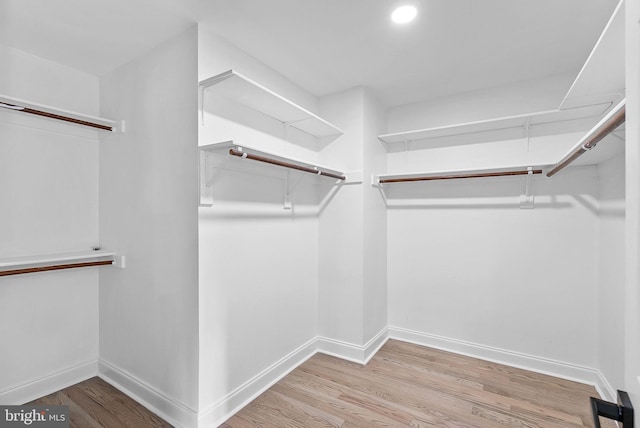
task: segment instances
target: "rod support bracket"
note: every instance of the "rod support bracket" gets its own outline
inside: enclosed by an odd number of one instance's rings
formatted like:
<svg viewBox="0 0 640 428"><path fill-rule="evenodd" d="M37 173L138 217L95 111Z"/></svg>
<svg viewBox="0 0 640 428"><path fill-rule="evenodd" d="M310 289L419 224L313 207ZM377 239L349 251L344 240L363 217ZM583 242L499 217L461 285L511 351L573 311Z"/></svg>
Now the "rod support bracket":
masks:
<svg viewBox="0 0 640 428"><path fill-rule="evenodd" d="M532 166L527 168L527 173L525 181L525 193L520 196L520 209L534 209L534 196L532 192L532 186L533 170Z"/></svg>
<svg viewBox="0 0 640 428"><path fill-rule="evenodd" d="M117 268L124 269L126 266L126 257L123 255L115 255L114 258L113 266Z"/></svg>

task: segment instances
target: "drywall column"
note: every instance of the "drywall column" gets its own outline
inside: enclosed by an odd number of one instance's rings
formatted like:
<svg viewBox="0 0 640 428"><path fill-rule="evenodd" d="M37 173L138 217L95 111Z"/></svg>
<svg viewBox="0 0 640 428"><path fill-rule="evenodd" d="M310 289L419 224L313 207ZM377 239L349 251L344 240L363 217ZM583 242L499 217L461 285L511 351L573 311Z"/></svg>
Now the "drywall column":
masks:
<svg viewBox="0 0 640 428"><path fill-rule="evenodd" d="M626 132L626 217L625 232L626 236L625 323L625 386L637 408L640 404L640 119L640 51L640 4L636 1L625 1L626 43L625 51L626 61Z"/></svg>
<svg viewBox="0 0 640 428"><path fill-rule="evenodd" d="M363 182L362 187L363 197L364 261L363 289L364 309L364 343L366 347L367 357L383 342L386 336L387 326L387 209L383 199L378 189L371 186L370 179L372 175L387 171L387 153L384 146L376 137L386 132L386 112L370 92L365 90L363 95L363 145L362 149L363 157Z"/></svg>
<svg viewBox="0 0 640 428"><path fill-rule="evenodd" d="M75 125L0 109L0 201L0 258L77 251L88 251L98 243L98 133ZM62 271L22 275L0 278L0 335L2 342L0 357L0 404L21 404L95 375L98 355L98 269L74 269ZM17 50L0 46L0 94L96 116L99 108L99 78Z"/></svg>
<svg viewBox="0 0 640 428"><path fill-rule="evenodd" d="M375 189L371 187L366 176L374 170L384 167L386 161L379 142L375 138L384 122L381 110L371 95L364 88L357 88L345 92L325 97L321 101L322 114L346 132L338 140L321 152L321 160L348 171L363 171L366 181L361 185L344 185L327 206L320 216L319 301L319 317L318 328L321 351L357 361L365 361L384 338L386 321L386 209Z"/></svg>
<svg viewBox="0 0 640 428"><path fill-rule="evenodd" d="M144 56L113 71L101 79L101 106L104 116L126 120L126 132L104 138L100 147L100 237L102 245L126 256L126 269L102 270L100 277L100 375L138 399L174 424L180 426L195 426L197 422L198 398L198 255L197 188L197 33L195 27L157 47Z"/></svg>
<svg viewBox="0 0 640 428"><path fill-rule="evenodd" d="M363 237L362 219L363 195L359 186L343 186L320 215L319 230L319 255L318 334L322 338L321 349L326 352L348 357L355 360L362 358L363 330ZM323 150L320 163L341 162L335 166L348 171L362 170L363 118L362 89L354 89L349 91L325 97L321 100L321 109L323 117L340 127L344 132L334 143Z"/></svg>
<svg viewBox="0 0 640 428"><path fill-rule="evenodd" d="M230 167L236 159L227 159L221 154L218 162L227 162L227 168L214 170L212 180L214 204L199 208L200 366L200 427L217 426L268 386L315 351L318 274L318 224L316 186L310 184L306 177L297 183L291 195L292 209L283 210L284 180L279 167L269 167L246 160L241 171ZM308 134L304 144L298 144L294 128L288 129L268 116L223 96L213 86L205 95L204 118L199 127L199 146L228 140L312 162L317 160L316 140ZM316 112L315 97L290 82L273 70L201 27L199 31L199 79L202 80L232 69L306 108Z"/></svg>

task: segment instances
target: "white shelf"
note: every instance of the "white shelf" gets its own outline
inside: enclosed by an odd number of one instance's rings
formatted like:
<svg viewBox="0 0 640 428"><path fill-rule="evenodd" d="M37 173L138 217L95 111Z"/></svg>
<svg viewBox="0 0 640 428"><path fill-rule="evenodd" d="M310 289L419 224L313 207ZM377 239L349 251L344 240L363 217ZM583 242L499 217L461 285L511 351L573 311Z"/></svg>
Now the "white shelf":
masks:
<svg viewBox="0 0 640 428"><path fill-rule="evenodd" d="M599 117L610 107L611 103L599 104L562 110L554 110L497 118L486 120L429 128L379 135L380 140L388 144L393 144L444 137L471 134L517 128L533 127L539 125L582 119Z"/></svg>
<svg viewBox="0 0 640 428"><path fill-rule="evenodd" d="M87 251L50 254L27 256L0 259L0 272L14 270L43 267L64 264L70 264L101 261L112 261L118 265L118 261L115 252L100 250L90 250Z"/></svg>
<svg viewBox="0 0 640 428"><path fill-rule="evenodd" d="M116 122L108 119L88 115L80 113L33 102L0 94L0 104L6 104L10 107L3 107L2 110L9 111L14 111L18 113L22 112L26 109L57 116L60 118L48 118L54 120L61 120L65 122L79 126L88 127L95 129L101 129L108 132L116 130ZM80 121L85 123L77 123L73 121ZM37 114L41 117L48 117L43 115ZM11 106L21 107L19 108L12 108Z"/></svg>
<svg viewBox="0 0 640 428"><path fill-rule="evenodd" d="M256 82L232 70L228 71L204 80L199 83L200 88L206 93L213 90L218 94L238 102L277 120L284 124L289 125L299 130L316 137L323 137L339 135L343 133L340 129L322 118Z"/></svg>
<svg viewBox="0 0 640 428"><path fill-rule="evenodd" d="M565 108L605 101L618 102L624 97L625 79L625 31L624 2L621 0L615 10L580 72L566 95L560 107Z"/></svg>

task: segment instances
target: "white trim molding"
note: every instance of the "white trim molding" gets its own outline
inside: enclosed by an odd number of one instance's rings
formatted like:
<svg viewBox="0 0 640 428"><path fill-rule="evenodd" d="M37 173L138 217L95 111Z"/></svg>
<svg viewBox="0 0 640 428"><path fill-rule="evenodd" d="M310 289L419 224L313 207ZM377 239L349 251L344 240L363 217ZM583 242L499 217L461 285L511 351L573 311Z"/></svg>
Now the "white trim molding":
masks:
<svg viewBox="0 0 640 428"><path fill-rule="evenodd" d="M602 374L597 369L556 360L465 341L403 328L389 326L389 338L424 346L429 347L505 365L547 375L594 386L602 398L609 399L609 392L611 388Z"/></svg>
<svg viewBox="0 0 640 428"><path fill-rule="evenodd" d="M384 328L364 345L358 345L334 339L318 336L317 339L317 350L322 353L333 356L363 365L367 363L384 344L388 340L389 336L388 329Z"/></svg>
<svg viewBox="0 0 640 428"><path fill-rule="evenodd" d="M52 374L36 379L24 384L12 387L0 392L0 403L7 405L21 405L50 394L96 376L98 373L98 360L92 360L64 369Z"/></svg>
<svg viewBox="0 0 640 428"><path fill-rule="evenodd" d="M597 372L598 377L597 381L594 385L601 398L607 401L614 402L614 404L618 400L617 396L617 392L611 385L602 372L599 369Z"/></svg>
<svg viewBox="0 0 640 428"><path fill-rule="evenodd" d="M199 415L197 427L214 427L218 426L269 388L316 353L317 351L317 338L313 338L276 362L232 391L221 399L202 410Z"/></svg>
<svg viewBox="0 0 640 428"><path fill-rule="evenodd" d="M98 376L175 426L183 428L207 427L218 426L312 356L319 352L365 365L389 339L393 339L447 351L578 382L593 385L603 399L616 402L616 393L600 370L541 357L398 327L389 327L383 329L364 345L358 345L338 340L318 336L300 346L217 401L199 412L166 395L124 370L104 360L89 361L48 376L0 392L0 404L22 404L93 377Z"/></svg>
<svg viewBox="0 0 640 428"><path fill-rule="evenodd" d="M126 371L108 362L101 359L98 363L98 376L145 407L176 427L196 427L197 423L198 415L196 411L181 403L163 394Z"/></svg>
<svg viewBox="0 0 640 428"><path fill-rule="evenodd" d="M204 409L200 413L198 427L207 427L218 426L265 391L318 352L323 353L361 364L366 364L384 344L388 338L388 329L384 328L364 345L357 345L342 341L321 337L315 337L299 347L235 389L224 397Z"/></svg>

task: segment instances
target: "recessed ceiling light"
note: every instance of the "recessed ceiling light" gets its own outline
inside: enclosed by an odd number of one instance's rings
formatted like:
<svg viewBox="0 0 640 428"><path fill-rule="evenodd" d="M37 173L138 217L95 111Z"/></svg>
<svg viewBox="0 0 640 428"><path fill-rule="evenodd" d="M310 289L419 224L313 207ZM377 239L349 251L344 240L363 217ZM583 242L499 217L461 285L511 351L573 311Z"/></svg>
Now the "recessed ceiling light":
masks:
<svg viewBox="0 0 640 428"><path fill-rule="evenodd" d="M415 19L417 12L417 8L411 5L407 5L396 8L391 15L392 21L399 24L403 24L408 23Z"/></svg>

